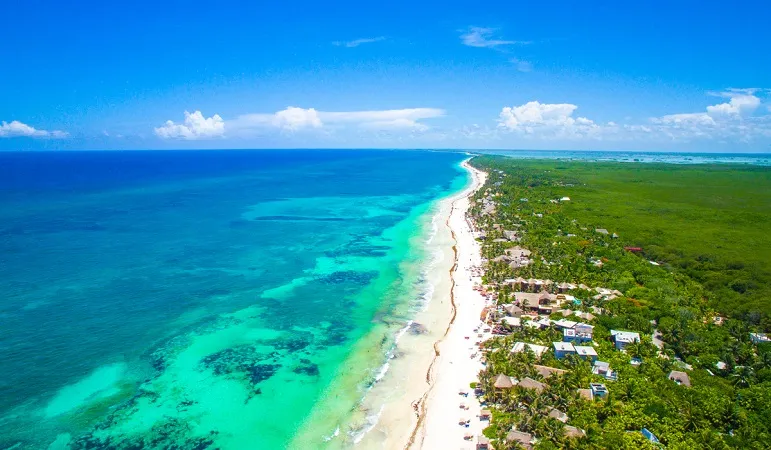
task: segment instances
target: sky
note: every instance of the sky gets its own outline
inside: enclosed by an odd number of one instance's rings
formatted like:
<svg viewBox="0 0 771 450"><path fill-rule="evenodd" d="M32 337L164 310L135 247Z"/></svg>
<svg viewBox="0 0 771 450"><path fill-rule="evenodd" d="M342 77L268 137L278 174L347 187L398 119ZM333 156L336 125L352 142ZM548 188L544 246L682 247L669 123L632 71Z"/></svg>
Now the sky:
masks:
<svg viewBox="0 0 771 450"><path fill-rule="evenodd" d="M771 152L771 2L762 1L534 2L346 2L235 2L188 1L66 2L28 0L5 3L0 10L0 150L290 148L418 148L619 150L636 151Z"/></svg>

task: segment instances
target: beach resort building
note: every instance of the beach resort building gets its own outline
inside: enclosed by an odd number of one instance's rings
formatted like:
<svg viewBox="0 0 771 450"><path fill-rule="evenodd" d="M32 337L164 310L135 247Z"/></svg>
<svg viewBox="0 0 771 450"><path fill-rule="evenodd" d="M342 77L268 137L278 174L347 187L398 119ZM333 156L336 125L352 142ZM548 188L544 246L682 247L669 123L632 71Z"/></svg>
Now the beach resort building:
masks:
<svg viewBox="0 0 771 450"><path fill-rule="evenodd" d="M561 319L559 320L553 322L553 323L555 327L565 330L566 329L572 329L576 326L577 322L572 321L565 319Z"/></svg>
<svg viewBox="0 0 771 450"><path fill-rule="evenodd" d="M629 331L615 330L611 330L610 332L616 348L619 350L623 350L627 345L631 343L640 342L640 337L639 333Z"/></svg>
<svg viewBox="0 0 771 450"><path fill-rule="evenodd" d="M556 359L562 359L570 355L575 355L576 351L575 347L569 342L553 342L554 351Z"/></svg>
<svg viewBox="0 0 771 450"><path fill-rule="evenodd" d="M581 323L578 323L571 328L563 328L563 341L578 344L589 342L591 342L593 338L593 326Z"/></svg>

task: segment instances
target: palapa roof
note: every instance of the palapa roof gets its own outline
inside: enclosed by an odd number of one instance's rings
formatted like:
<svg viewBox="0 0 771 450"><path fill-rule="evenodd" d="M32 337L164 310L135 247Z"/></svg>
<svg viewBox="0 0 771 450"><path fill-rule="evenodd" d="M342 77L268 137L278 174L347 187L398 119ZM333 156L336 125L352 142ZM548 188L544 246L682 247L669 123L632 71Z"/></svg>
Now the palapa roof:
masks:
<svg viewBox="0 0 771 450"><path fill-rule="evenodd" d="M543 291L539 297L539 300L551 300L551 296L547 291Z"/></svg>
<svg viewBox="0 0 771 450"><path fill-rule="evenodd" d="M553 375L562 375L568 372L567 370L556 368L540 365L534 365L534 367L539 374L545 379Z"/></svg>
<svg viewBox="0 0 771 450"><path fill-rule="evenodd" d="M528 377L526 377L520 381L518 385L523 388L535 390L539 392L546 388L545 384L532 379Z"/></svg>
<svg viewBox="0 0 771 450"><path fill-rule="evenodd" d="M517 442L522 444L529 445L532 443L533 437L531 434L519 431L512 430L507 434L506 439L511 442Z"/></svg>
<svg viewBox="0 0 771 450"><path fill-rule="evenodd" d="M576 427L567 425L564 428L564 433L565 437L572 438L578 438L582 437L586 435L585 431Z"/></svg>
<svg viewBox="0 0 771 450"><path fill-rule="evenodd" d="M497 389L509 389L513 387L515 383L512 382L512 378L503 374L499 374L496 378L494 382L494 387Z"/></svg>
<svg viewBox="0 0 771 450"><path fill-rule="evenodd" d="M568 421L569 417L563 412L557 409L553 408L552 408L548 415L548 417L550 417L560 421L564 423Z"/></svg>
<svg viewBox="0 0 771 450"><path fill-rule="evenodd" d="M489 416L491 415L491 411L486 409L482 409L480 413L480 416Z"/></svg>
<svg viewBox="0 0 771 450"><path fill-rule="evenodd" d="M477 438L477 443L483 445L489 445L490 441L486 436L482 435L478 435Z"/></svg>
<svg viewBox="0 0 771 450"><path fill-rule="evenodd" d="M504 309L508 314L513 315L517 313L522 313L523 311L521 307L512 304L504 306Z"/></svg>
<svg viewBox="0 0 771 450"><path fill-rule="evenodd" d="M583 398L587 400L591 401L595 398L591 389L577 389L578 394Z"/></svg>

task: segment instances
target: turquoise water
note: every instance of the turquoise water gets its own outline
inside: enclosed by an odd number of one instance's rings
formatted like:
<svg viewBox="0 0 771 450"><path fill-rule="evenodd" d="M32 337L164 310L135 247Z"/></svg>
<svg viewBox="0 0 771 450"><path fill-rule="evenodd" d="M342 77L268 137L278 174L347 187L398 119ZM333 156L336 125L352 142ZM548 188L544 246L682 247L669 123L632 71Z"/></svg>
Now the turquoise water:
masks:
<svg viewBox="0 0 771 450"><path fill-rule="evenodd" d="M349 413L382 363L388 335L404 321L420 296L420 268L426 258L420 245L431 232L430 217L436 200L460 189L468 179L458 165L464 155L434 152L340 151L220 151L208 152L0 153L0 448L157 448L202 449L285 448L301 427L314 439L315 427L306 421L316 402L335 405L317 433L320 447L330 419ZM354 372L342 364L356 360Z"/></svg>

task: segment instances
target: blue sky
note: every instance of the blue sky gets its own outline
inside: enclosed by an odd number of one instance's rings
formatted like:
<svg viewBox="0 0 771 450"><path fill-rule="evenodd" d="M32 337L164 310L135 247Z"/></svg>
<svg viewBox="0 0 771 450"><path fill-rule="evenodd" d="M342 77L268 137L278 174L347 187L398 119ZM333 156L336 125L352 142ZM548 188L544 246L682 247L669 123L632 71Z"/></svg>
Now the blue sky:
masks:
<svg viewBox="0 0 771 450"><path fill-rule="evenodd" d="M374 5L358 2L146 2L7 2L0 13L0 39L4 44L0 80L0 149L265 148L330 147L567 149L771 152L771 5L767 2L651 2L615 5L604 2L507 2L392 2Z"/></svg>

